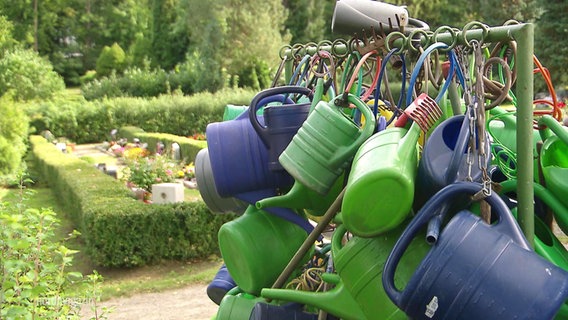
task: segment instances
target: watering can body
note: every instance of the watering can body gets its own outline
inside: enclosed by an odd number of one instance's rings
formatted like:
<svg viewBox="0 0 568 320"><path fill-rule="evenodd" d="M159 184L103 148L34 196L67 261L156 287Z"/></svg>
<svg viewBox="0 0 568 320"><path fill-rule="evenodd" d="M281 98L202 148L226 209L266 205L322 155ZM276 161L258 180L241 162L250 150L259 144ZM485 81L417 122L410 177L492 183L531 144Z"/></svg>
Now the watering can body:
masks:
<svg viewBox="0 0 568 320"><path fill-rule="evenodd" d="M248 109L248 106L244 106L244 105L240 106L229 104L225 106L225 107L222 119L225 121L233 120L236 118Z"/></svg>
<svg viewBox="0 0 568 320"><path fill-rule="evenodd" d="M416 203L419 208L429 197L444 187L456 181L466 181L470 174L472 181L480 181L482 174L480 166L488 167L491 161L490 144L489 137L486 137L485 147L486 146L484 162L480 164L480 158L472 150L471 159L472 163L470 167L467 160L468 142L470 136L469 129L469 119L464 115L458 115L446 119L435 128L424 146L422 156L419 162L416 187L417 191L417 196Z"/></svg>
<svg viewBox="0 0 568 320"><path fill-rule="evenodd" d="M542 147L540 158L542 169L542 171L547 188L552 193L568 208L568 143L566 143L556 136L552 136L547 138Z"/></svg>
<svg viewBox="0 0 568 320"><path fill-rule="evenodd" d="M405 219L410 211L414 197L414 182L418 161L418 148L417 141L420 131L418 127L408 130L404 128L392 127L375 134L360 147L355 156L346 187L346 191L342 206L343 221L348 230L355 235L362 237L373 237L396 227Z"/></svg>
<svg viewBox="0 0 568 320"><path fill-rule="evenodd" d="M419 213L413 219L395 245L385 265L383 276L383 284L389 297L412 319L552 319L568 296L568 273L537 255L530 247L503 200L493 193L486 199L498 215L499 221L491 226L487 224L467 210L459 211L445 227L437 241L416 270L406 287L400 292L394 284L394 273L400 260L400 256L421 227L437 214L437 208L459 194L465 193L471 195L481 190L481 185L470 183L455 183L443 189L427 202Z"/></svg>
<svg viewBox="0 0 568 320"><path fill-rule="evenodd" d="M392 302L386 294L381 283L381 278L385 261L394 245L404 229L402 225L395 229L376 237L370 238L353 237L343 246L341 242L346 231L342 224L334 233L332 240L332 250L334 265L346 288L368 319L407 319L405 313L396 306ZM402 262L398 269L396 281L398 286L404 286L429 249L429 245L421 239L416 238L402 258Z"/></svg>
<svg viewBox="0 0 568 320"><path fill-rule="evenodd" d="M216 213L222 213L233 212L240 215L245 211L247 204L244 202L232 197L221 197L217 192L210 162L208 149L204 148L197 153L195 160L195 175L201 197L211 212Z"/></svg>
<svg viewBox="0 0 568 320"><path fill-rule="evenodd" d="M345 169L358 148L373 132L375 125L375 120L369 108L358 97L348 94L348 102L354 104L367 120L362 128L358 127L349 116L343 113L341 106L335 105L342 97L337 97L329 102L320 101L309 115L289 144L280 156L279 160L284 169L292 175L296 181L321 194L326 194L340 175Z"/></svg>
<svg viewBox="0 0 568 320"><path fill-rule="evenodd" d="M218 233L218 238L220 251L229 272L235 282L243 291L257 296L262 288L270 287L275 281L307 237L306 230L295 224L258 209L250 205L243 215L222 225ZM308 251L306 258L312 253Z"/></svg>
<svg viewBox="0 0 568 320"><path fill-rule="evenodd" d="M250 320L318 320L318 314L305 312L299 307L281 306L264 303L257 303L254 307L250 316Z"/></svg>
<svg viewBox="0 0 568 320"><path fill-rule="evenodd" d="M221 301L216 316L215 320L247 320L250 318L253 308L257 303L266 301L263 298L257 297L243 292L237 287L227 293Z"/></svg>
<svg viewBox="0 0 568 320"><path fill-rule="evenodd" d="M311 104L309 100L305 103L294 104L287 96L289 94L302 94L305 96L310 96L312 91L307 88L296 86L285 86L267 89L260 92L252 99L249 110L249 118L255 130L269 151L269 158L268 166L270 170L284 170L278 160L278 158L290 142L308 116ZM264 121L265 125L261 124L257 116L257 112L263 105L260 103L268 97L280 95L286 100L285 104L268 106L264 108Z"/></svg>
<svg viewBox="0 0 568 320"><path fill-rule="evenodd" d="M253 192L258 190L273 189L292 185L293 179L284 171L273 171L269 169L269 160L268 149L256 132L251 123L247 113L241 113L236 119L218 123L211 123L207 126L206 131L208 142L209 155L217 192L222 197L231 197L242 193ZM283 97L273 96L263 104L275 101L280 101Z"/></svg>
<svg viewBox="0 0 568 320"><path fill-rule="evenodd" d="M222 298L231 290L236 287L236 284L230 275L224 263L219 269L214 278L212 282L207 286L206 292L209 298L218 305L220 305Z"/></svg>

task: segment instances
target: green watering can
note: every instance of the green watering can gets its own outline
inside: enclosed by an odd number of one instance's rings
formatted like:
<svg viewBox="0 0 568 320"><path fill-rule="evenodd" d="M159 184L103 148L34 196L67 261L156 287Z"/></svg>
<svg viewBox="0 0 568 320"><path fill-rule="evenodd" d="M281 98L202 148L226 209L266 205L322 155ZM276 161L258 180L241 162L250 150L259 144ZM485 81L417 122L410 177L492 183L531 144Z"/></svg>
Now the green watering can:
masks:
<svg viewBox="0 0 568 320"><path fill-rule="evenodd" d="M493 164L499 166L502 172L507 176L511 178L516 177L516 163L517 141L516 132L517 134L517 119L514 113L509 112L499 107L495 107L490 110L490 116L487 121L486 127L493 141L491 147L493 155ZM538 177L537 144L541 139L536 129L533 132L533 153L535 161L533 166L534 170L534 177Z"/></svg>
<svg viewBox="0 0 568 320"><path fill-rule="evenodd" d="M398 226L407 216L411 210L414 197L414 185L418 164L418 140L422 129L426 132L442 114L435 101L426 94L421 94L409 108L415 117L423 117L424 119L415 119L409 129L398 127L388 128L375 134L362 145L355 156L346 187L346 191L342 206L343 221L348 230L358 237L373 237Z"/></svg>
<svg viewBox="0 0 568 320"><path fill-rule="evenodd" d="M541 150L540 158L543 176L546 183L546 187L566 206L568 206L568 133L567 128L562 126L550 116L544 116L540 119L539 124L544 124L557 135L549 136L548 130L539 131L545 140Z"/></svg>
<svg viewBox="0 0 568 320"><path fill-rule="evenodd" d="M550 229L539 217L535 215L535 228L534 249L538 254L562 269L568 271L568 252L562 243L558 239ZM568 218L568 210L552 193L539 184L535 183L533 185L535 196L542 200L554 213L557 216L562 215ZM517 185L517 180L507 180L500 183L501 187L500 193L503 194L516 191ZM517 217L517 209L516 207L511 210L514 216Z"/></svg>
<svg viewBox="0 0 568 320"><path fill-rule="evenodd" d="M342 241L347 229L341 224L332 235L332 255L337 274L324 274L323 277L326 282L337 284L334 289L324 292L309 292L285 289L262 289L261 297L297 302L316 307L343 319L407 319L406 315L393 304L386 294L381 284L381 279L384 263L392 248L402 232L402 227L374 238L364 238L354 237L343 246ZM412 243L411 248L404 256L396 281L400 285L405 285L413 272L429 249L429 245L422 239L418 239Z"/></svg>
<svg viewBox="0 0 568 320"><path fill-rule="evenodd" d="M220 251L229 272L234 281L244 292L255 295L259 294L262 288L270 287L275 281L307 237L306 231L296 224L283 219L262 210L257 209L253 206L249 206L243 215L222 225L218 233L218 239ZM307 261L312 252L308 252L303 261Z"/></svg>
<svg viewBox="0 0 568 320"><path fill-rule="evenodd" d="M241 288L236 287L228 291L221 301L215 320L248 320L256 303L261 302L266 303L265 299L243 292Z"/></svg>
<svg viewBox="0 0 568 320"><path fill-rule="evenodd" d="M326 282L335 285L333 289L323 292L314 292L289 289L280 289L264 288L261 292L262 297L268 299L276 299L284 301L296 302L315 307L325 311L344 320L365 320L374 318L367 318L361 309L359 305L354 299L346 288L342 280L337 274L323 273L321 278Z"/></svg>
<svg viewBox="0 0 568 320"><path fill-rule="evenodd" d="M278 207L291 208L299 210L305 209L308 214L315 216L322 216L337 197L343 188L344 180L341 176L334 183L330 190L324 195L322 195L313 190L308 188L300 182L296 181L291 189L284 195L266 198L256 202L256 208L261 209L271 207Z"/></svg>
<svg viewBox="0 0 568 320"><path fill-rule="evenodd" d="M372 135L375 127L375 120L369 107L355 95L349 94L343 94L333 99L329 102L321 101L317 104L290 143L279 157L279 161L286 171L298 182L322 195L327 194L339 176L345 169L361 144ZM364 116L366 120L364 125L361 129L350 117L343 112L343 105L347 102L353 104Z"/></svg>

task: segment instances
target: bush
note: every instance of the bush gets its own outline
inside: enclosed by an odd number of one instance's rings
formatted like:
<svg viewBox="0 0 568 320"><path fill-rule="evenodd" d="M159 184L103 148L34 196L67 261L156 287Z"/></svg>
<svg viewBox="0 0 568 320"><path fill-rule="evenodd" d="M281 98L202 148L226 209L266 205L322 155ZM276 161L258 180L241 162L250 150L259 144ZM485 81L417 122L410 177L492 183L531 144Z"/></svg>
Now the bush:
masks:
<svg viewBox="0 0 568 320"><path fill-rule="evenodd" d="M26 138L28 134L29 124L28 120L22 109L12 102L8 95L0 97L0 126L0 175L6 175L14 173L20 167L22 160L27 148L26 142Z"/></svg>
<svg viewBox="0 0 568 320"><path fill-rule="evenodd" d="M101 77L110 75L114 71L120 73L124 71L126 60L126 56L124 50L115 42L111 47L105 46L101 52L96 62L96 67L97 75Z"/></svg>
<svg viewBox="0 0 568 320"><path fill-rule="evenodd" d="M31 124L38 133L44 130L50 130L56 137L65 137L77 143L90 143L103 141L108 139L110 130L128 126L136 126L148 132L160 132L185 137L198 133L203 133L210 122L221 121L225 107L227 104L248 105L255 92L248 90L237 89L235 90L223 90L216 93L202 93L191 96L167 95L151 99L133 98L126 98L106 99L101 101L67 100L57 98L51 101L38 101L30 102L25 105L26 112L31 120Z"/></svg>
<svg viewBox="0 0 568 320"><path fill-rule="evenodd" d="M43 180L47 181L58 197L66 212L69 212L76 227L81 233L86 246L86 251L95 264L108 267L136 266L157 262L163 259L186 259L203 258L213 254L218 254L217 231L222 224L234 218L234 215L213 215L202 201L196 202L159 205L149 205L131 198L131 192L120 182L101 172L93 166L77 158L62 153L40 136L30 136L34 164Z"/></svg>
<svg viewBox="0 0 568 320"><path fill-rule="evenodd" d="M73 256L77 251L71 250L65 247L63 240L56 240L55 231L59 225L59 221L53 211L49 209L41 210L26 208L25 197L30 196L29 192L21 192L25 196L17 203L0 203L0 272L2 276L0 282L0 318L5 319L80 319L78 306L64 301L98 299L98 296L70 297L66 295L66 291L72 283L81 280L83 276L79 273L66 271L72 264Z"/></svg>
<svg viewBox="0 0 568 320"><path fill-rule="evenodd" d="M48 60L41 57L35 52L31 50L16 49L6 53L0 61L0 96L9 91L13 91L13 98L17 101L37 99L49 99L53 97L55 93L63 91L65 87L64 81L53 69L52 65Z"/></svg>

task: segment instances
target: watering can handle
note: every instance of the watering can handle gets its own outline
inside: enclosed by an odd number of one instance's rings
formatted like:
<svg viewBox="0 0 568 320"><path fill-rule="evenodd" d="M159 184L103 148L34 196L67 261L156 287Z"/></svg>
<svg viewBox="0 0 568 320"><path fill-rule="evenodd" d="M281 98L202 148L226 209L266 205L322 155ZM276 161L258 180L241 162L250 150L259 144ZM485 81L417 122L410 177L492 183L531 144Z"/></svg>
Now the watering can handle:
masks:
<svg viewBox="0 0 568 320"><path fill-rule="evenodd" d="M332 249L331 248L332 254L336 254L341 250L343 246L342 244L342 240L344 236L347 232L347 228L342 224L338 225L332 237L331 243Z"/></svg>
<svg viewBox="0 0 568 320"><path fill-rule="evenodd" d="M482 189L482 185L478 183L468 182L457 182L442 189L431 198L427 202L408 225L394 246L390 254L385 263L382 278L383 286L387 294L394 303L400 307L406 303L402 300L403 296L402 292L397 289L394 282L394 275L401 258L413 239L422 227L435 215L439 213L438 209L446 202L461 194L468 194L473 195ZM527 250L532 250L516 221L504 201L495 193L493 193L485 199L499 215L499 220L496 224L491 226L497 231L504 233L510 236L514 242Z"/></svg>
<svg viewBox="0 0 568 320"><path fill-rule="evenodd" d="M469 125L471 120L469 119L467 111L465 115L460 115L457 117L464 117L454 149L445 175L445 181L447 185L448 185L456 181L456 176L459 170L463 160L464 155L464 151L467 150L468 139L470 135L470 130Z"/></svg>
<svg viewBox="0 0 568 320"><path fill-rule="evenodd" d="M539 130L540 135L542 140L545 141L550 135L548 129L558 136L558 138L562 141L568 146L568 132L565 127L560 124L556 119L549 115L545 115L540 118L538 122L540 126L545 126L548 128L543 128Z"/></svg>
<svg viewBox="0 0 568 320"><path fill-rule="evenodd" d="M376 121L371 109L357 96L349 93L347 96L347 102L352 103L361 113L365 118L365 124L359 131L359 135L355 141L348 146L345 146L343 152L337 152L335 157L329 160L331 165L337 165L346 161L346 157L354 154L362 143L372 135L375 129ZM345 94L339 95L330 102L330 104L339 108L343 108L335 104L336 101L345 99Z"/></svg>
<svg viewBox="0 0 568 320"><path fill-rule="evenodd" d="M252 100L249 109L249 116L251 124L266 146L270 145L268 144L269 139L267 135L267 128L261 125L256 114L259 108L271 102L280 102L292 105L295 103L285 94L293 93L302 94L311 98L312 91L306 87L296 86L280 86L282 87L277 87L266 89L258 93Z"/></svg>

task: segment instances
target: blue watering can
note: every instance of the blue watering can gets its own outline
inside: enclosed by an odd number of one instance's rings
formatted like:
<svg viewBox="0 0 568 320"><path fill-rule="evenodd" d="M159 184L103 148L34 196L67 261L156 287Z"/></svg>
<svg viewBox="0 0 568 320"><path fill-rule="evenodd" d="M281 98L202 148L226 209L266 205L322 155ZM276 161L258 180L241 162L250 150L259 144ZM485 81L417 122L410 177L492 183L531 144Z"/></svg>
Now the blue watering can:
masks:
<svg viewBox="0 0 568 320"><path fill-rule="evenodd" d="M446 226L433 246L402 291L396 288L394 281L395 272L402 255L419 230L439 213L438 209L457 196L465 194L472 195L481 190L481 184L458 182L445 187L430 199L410 223L395 245L385 264L382 281L386 292L390 299L412 319L453 319L468 320L491 319L552 319L568 296L568 273L539 256L532 250L504 201L494 193L485 199L492 207L499 219L497 223L490 226L466 209L456 214Z"/></svg>
<svg viewBox="0 0 568 320"><path fill-rule="evenodd" d="M257 110L263 106L262 101L267 98L281 95L285 97L290 94L301 94L308 97L311 95L311 90L305 87L295 86L283 86L264 90L257 94L252 100L248 111L251 124L269 151L269 161L268 166L270 170L284 170L278 160L278 158L290 142L308 116L311 104L310 102L297 104L289 103L281 105L266 106L264 109L264 125L261 124L257 116Z"/></svg>
<svg viewBox="0 0 568 320"><path fill-rule="evenodd" d="M229 273L227 269L226 265L223 264L219 269L211 283L207 286L206 292L208 296L212 301L218 305L220 305L221 301L226 294L231 290L236 287L236 284Z"/></svg>
<svg viewBox="0 0 568 320"><path fill-rule="evenodd" d="M470 173L473 181L480 181L483 172L480 169L480 165L488 166L491 160L490 144L489 137L486 135L485 147L486 146L484 162L480 164L480 159L472 150L471 159L473 163L469 166L466 160L468 149L468 142L470 135L470 118L466 115L458 115L449 118L441 122L432 132L424 146L422 156L419 162L417 177L416 194L415 204L419 207L432 195L444 187L454 182L466 180L468 174Z"/></svg>
<svg viewBox="0 0 568 320"><path fill-rule="evenodd" d="M204 148L197 153L195 160L195 174L196 180L201 197L211 212L216 213L220 213L233 212L237 214L242 214L245 210L248 204L232 197L221 197L217 192L211 166L208 149Z"/></svg>

